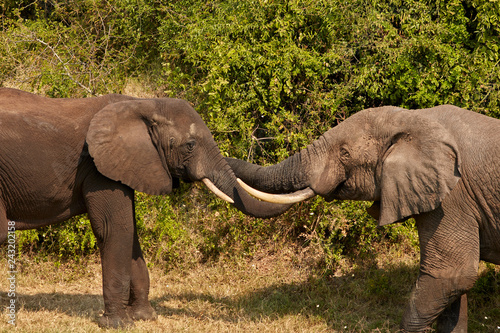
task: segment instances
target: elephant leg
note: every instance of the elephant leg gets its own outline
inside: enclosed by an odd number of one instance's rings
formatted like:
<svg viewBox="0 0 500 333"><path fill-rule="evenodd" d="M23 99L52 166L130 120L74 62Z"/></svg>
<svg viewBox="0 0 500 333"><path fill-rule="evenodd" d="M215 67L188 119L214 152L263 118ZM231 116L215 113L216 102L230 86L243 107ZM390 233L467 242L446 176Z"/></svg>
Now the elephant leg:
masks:
<svg viewBox="0 0 500 333"><path fill-rule="evenodd" d="M444 332L463 333L467 332L467 321L468 317L467 312L467 294L463 294L463 295L450 305L445 310L437 319L437 326L436 328L437 332Z"/></svg>
<svg viewBox="0 0 500 333"><path fill-rule="evenodd" d="M131 272L131 284L129 301L128 305L129 315L135 320L157 320L157 314L151 306L148 298L150 285L150 281L147 266L143 257L136 229L134 231L134 235Z"/></svg>
<svg viewBox="0 0 500 333"><path fill-rule="evenodd" d="M125 186L110 180L97 174L95 177L84 184L84 193L91 225L99 246L101 258L103 282L104 314L98 321L99 326L109 328L133 326L133 322L127 312L127 306L129 302L131 281L131 262L133 250L134 232L133 190Z"/></svg>
<svg viewBox="0 0 500 333"><path fill-rule="evenodd" d="M416 218L420 242L421 253L420 274L401 323L402 330L406 332L422 332L428 330L433 322L438 319L438 332L467 332L466 303L467 299L464 295L474 284L477 277L479 258L479 240L478 229L473 227L475 222L471 216L462 216L458 218L447 213L446 204L442 207L432 212L420 215Z"/></svg>
<svg viewBox="0 0 500 333"><path fill-rule="evenodd" d="M15 230L15 226L14 224L15 222L7 220L6 211L3 204L1 202L0 205L0 245L4 243L7 239L9 231L14 232Z"/></svg>
<svg viewBox="0 0 500 333"><path fill-rule="evenodd" d="M410 302L406 310L401 325L402 332L425 332L430 329L433 322L437 319L437 323L436 332L442 333L461 332L467 332L467 307L465 294L453 297L452 295L459 293L458 289L465 288L470 288L468 282L466 287L461 287L446 279L437 278L426 275L421 275L417 281L417 285L411 297Z"/></svg>

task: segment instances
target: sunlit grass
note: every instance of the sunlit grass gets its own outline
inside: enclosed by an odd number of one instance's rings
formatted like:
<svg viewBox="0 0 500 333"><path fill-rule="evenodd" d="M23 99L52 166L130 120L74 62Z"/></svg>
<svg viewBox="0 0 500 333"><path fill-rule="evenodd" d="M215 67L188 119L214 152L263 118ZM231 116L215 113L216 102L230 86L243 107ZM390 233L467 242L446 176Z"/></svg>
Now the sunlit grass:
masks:
<svg viewBox="0 0 500 333"><path fill-rule="evenodd" d="M292 247L273 252L263 249L250 259L221 258L217 261L200 265L187 269L176 269L166 272L160 264L154 264L150 269L152 285L150 299L159 316L156 322L137 322L131 332L391 332L397 331L403 311L418 272L418 257L416 253L394 253L394 248L381 246L377 258L342 262L330 276L325 276L310 258L315 254ZM88 257L78 263L60 263L48 260L41 261L25 256L20 259L16 280L18 299L17 332L101 332L95 321L102 313L101 267L97 256ZM500 323L498 315L500 300L498 293L499 268L482 264L480 281L470 296L469 331L474 332L493 332ZM2 287L2 310L0 324L0 332L9 329L5 307L9 298ZM7 261L2 258L0 280L7 281Z"/></svg>
<svg viewBox="0 0 500 333"><path fill-rule="evenodd" d="M251 260L222 259L215 263L201 265L188 270L175 270L165 273L157 265L151 268L152 285L150 299L159 316L157 322L137 322L134 331L217 332L313 332L339 331L354 332L378 329L382 331L390 331L397 328L401 310L416 271L415 258L411 256L391 264L390 268L379 270L375 261L364 267L347 262L335 276L323 276L309 263L306 256L293 249L283 249L279 253L269 254L263 252L254 256ZM17 277L18 308L17 317L17 330L23 332L37 331L41 332L64 331L87 332L100 331L95 320L102 313L103 307L101 292L101 268L97 258L93 257L77 264L66 263L59 266L52 261L36 262L28 258L22 258ZM8 329L7 312L3 311L0 330ZM6 269L2 269L0 279L6 281ZM2 292L3 306L8 299L6 293ZM393 287L386 289L388 279L392 280ZM6 260L1 260L0 264L6 268Z"/></svg>

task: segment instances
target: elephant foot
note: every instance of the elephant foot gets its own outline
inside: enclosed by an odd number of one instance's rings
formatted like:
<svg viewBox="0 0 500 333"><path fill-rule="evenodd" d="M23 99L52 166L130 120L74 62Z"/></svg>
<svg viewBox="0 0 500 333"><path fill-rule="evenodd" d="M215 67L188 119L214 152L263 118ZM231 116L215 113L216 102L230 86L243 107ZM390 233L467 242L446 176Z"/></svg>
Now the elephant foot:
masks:
<svg viewBox="0 0 500 333"><path fill-rule="evenodd" d="M399 328L401 329L396 332L400 333L426 333L435 332L435 330L433 328L429 327L425 327L425 328L417 330L410 330L402 328Z"/></svg>
<svg viewBox="0 0 500 333"><path fill-rule="evenodd" d="M148 305L138 306L129 306L127 309L128 315L134 320L140 320L153 321L157 320L158 317L156 311L150 306L152 305L146 304Z"/></svg>
<svg viewBox="0 0 500 333"><path fill-rule="evenodd" d="M135 326L133 321L127 314L124 318L117 315L111 315L103 314L97 321L99 327L108 329L111 328L117 329L118 328L130 328Z"/></svg>

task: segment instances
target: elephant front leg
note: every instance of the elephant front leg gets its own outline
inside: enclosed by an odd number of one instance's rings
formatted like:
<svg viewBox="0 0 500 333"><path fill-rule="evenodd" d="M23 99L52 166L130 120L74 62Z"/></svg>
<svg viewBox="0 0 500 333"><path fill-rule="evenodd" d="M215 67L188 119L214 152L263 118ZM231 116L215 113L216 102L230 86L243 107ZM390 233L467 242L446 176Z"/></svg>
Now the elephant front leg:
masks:
<svg viewBox="0 0 500 333"><path fill-rule="evenodd" d="M454 302L438 317L437 322L436 330L439 332L444 332L463 333L467 332L467 322L468 318L467 311L467 296L468 295L464 294Z"/></svg>
<svg viewBox="0 0 500 333"><path fill-rule="evenodd" d="M114 182L104 180L90 184L85 197L92 228L100 250L101 258L103 283L104 313L102 317L98 319L99 326L107 328L115 328L133 326L133 321L127 311L131 289L132 259L134 236L133 191L126 188L113 187Z"/></svg>
<svg viewBox="0 0 500 333"><path fill-rule="evenodd" d="M455 281L432 277L426 274L421 274L418 281L405 312L401 324L401 328L403 332L423 332L430 331L432 323L437 320L436 332L441 333L450 333L467 332L467 299L465 294L459 295L461 287L455 285ZM463 285L469 285L469 283Z"/></svg>
<svg viewBox="0 0 500 333"><path fill-rule="evenodd" d="M125 234L113 231L114 236L105 238L105 241L98 241L101 255L103 288L104 308L104 314L98 320L99 327L110 328L115 328L133 326L133 322L127 312L127 307L129 299L131 282L131 263L130 259L132 255L132 237ZM120 245L116 246L119 241Z"/></svg>
<svg viewBox="0 0 500 333"><path fill-rule="evenodd" d="M132 236L115 230L112 236L108 237L103 241L98 241L101 255L103 288L104 308L104 314L98 320L99 327L110 328L115 328L133 326L133 321L127 311L131 288L131 267L132 247Z"/></svg>
<svg viewBox="0 0 500 333"><path fill-rule="evenodd" d="M420 242L421 259L420 266L420 272L415 288L405 312L401 325L402 330L406 332L426 332L437 319L437 332L467 332L467 298L465 294L474 284L477 278L479 258L479 238L477 224L471 216L458 216L451 214L452 210L443 204L441 208L429 213L419 215L416 219Z"/></svg>
<svg viewBox="0 0 500 333"><path fill-rule="evenodd" d="M135 320L157 320L157 315L155 311L151 306L148 297L149 295L150 281L147 267L144 259L142 253L136 230L134 232L134 240L131 271L131 284L129 301L128 306L128 312L130 317Z"/></svg>

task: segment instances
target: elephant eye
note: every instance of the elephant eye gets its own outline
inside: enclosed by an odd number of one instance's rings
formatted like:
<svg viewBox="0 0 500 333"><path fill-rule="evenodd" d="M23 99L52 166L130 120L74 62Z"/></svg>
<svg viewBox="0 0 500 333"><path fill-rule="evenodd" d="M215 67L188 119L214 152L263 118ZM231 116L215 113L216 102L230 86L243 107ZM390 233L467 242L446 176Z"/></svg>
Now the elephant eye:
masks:
<svg viewBox="0 0 500 333"><path fill-rule="evenodd" d="M191 152L193 151L196 143L194 140L190 140L192 141L188 141L186 144L188 151Z"/></svg>
<svg viewBox="0 0 500 333"><path fill-rule="evenodd" d="M342 159L346 159L350 158L350 154L348 150L344 147L342 147L340 151L340 155Z"/></svg>

